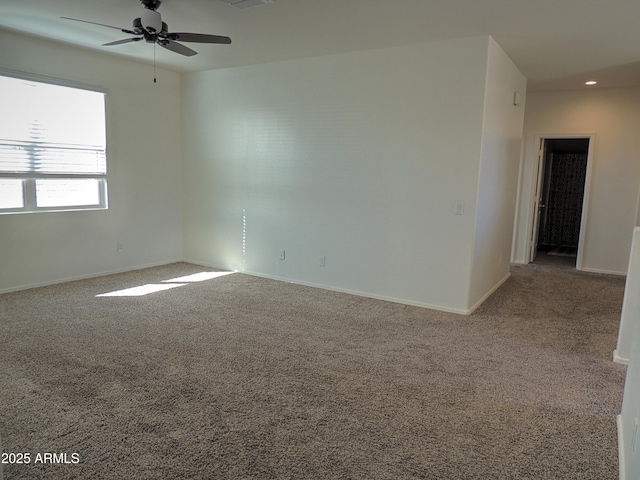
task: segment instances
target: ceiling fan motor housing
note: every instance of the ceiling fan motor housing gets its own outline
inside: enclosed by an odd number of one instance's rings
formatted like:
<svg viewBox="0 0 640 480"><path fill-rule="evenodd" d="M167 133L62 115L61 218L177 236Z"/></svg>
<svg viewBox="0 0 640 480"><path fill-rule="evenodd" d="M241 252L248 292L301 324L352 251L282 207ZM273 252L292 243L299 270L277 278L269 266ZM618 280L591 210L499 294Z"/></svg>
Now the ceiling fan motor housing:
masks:
<svg viewBox="0 0 640 480"><path fill-rule="evenodd" d="M162 0L140 0L142 4L144 7L152 10L156 10L160 7L161 1Z"/></svg>

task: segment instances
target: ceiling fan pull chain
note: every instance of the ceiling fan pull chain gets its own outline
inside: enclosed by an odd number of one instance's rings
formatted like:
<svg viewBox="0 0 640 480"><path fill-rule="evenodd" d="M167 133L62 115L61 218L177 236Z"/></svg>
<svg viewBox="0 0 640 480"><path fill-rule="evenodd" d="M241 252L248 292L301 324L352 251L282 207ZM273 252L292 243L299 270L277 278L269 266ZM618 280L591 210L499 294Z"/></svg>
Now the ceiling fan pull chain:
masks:
<svg viewBox="0 0 640 480"><path fill-rule="evenodd" d="M156 46L155 41L153 45L154 59L154 83L157 83L156 72Z"/></svg>

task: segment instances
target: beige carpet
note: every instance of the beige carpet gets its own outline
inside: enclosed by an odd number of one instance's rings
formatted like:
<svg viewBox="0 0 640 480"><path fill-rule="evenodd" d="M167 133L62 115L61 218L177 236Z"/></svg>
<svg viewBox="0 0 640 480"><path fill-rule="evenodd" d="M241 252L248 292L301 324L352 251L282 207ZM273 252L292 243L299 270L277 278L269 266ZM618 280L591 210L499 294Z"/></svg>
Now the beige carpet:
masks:
<svg viewBox="0 0 640 480"><path fill-rule="evenodd" d="M101 294L212 270L184 263L13 293L0 296L0 433L3 452L30 452L30 464L4 465L4 479L467 479L617 479L616 415L620 412L625 368L610 361L615 346L624 285L623 277L581 273L549 264L513 268L513 275L474 315L461 316L237 274L200 281L148 295L95 297ZM37 453L67 453L67 464L35 463Z"/></svg>

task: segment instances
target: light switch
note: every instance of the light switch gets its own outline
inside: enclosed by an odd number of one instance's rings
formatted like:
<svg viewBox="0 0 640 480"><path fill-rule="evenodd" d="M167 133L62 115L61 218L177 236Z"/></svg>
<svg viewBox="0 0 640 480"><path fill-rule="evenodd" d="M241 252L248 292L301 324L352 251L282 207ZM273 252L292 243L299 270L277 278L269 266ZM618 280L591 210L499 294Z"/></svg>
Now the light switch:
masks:
<svg viewBox="0 0 640 480"><path fill-rule="evenodd" d="M462 202L456 202L455 205L455 214L458 215L463 215L464 213L464 203Z"/></svg>

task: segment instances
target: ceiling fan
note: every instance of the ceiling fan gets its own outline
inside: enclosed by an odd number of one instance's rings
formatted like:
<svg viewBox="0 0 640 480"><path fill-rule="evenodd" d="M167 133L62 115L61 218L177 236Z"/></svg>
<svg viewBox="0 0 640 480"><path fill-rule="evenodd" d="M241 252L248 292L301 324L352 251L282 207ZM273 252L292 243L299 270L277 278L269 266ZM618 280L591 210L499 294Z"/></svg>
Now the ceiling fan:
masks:
<svg viewBox="0 0 640 480"><path fill-rule="evenodd" d="M141 0L143 7L141 17L133 19L133 25L131 29L127 29L84 20L67 17L60 18L116 29L124 33L135 36L103 44L103 46L111 46L140 41L157 44L166 49L185 56L192 56L198 53L176 41L184 42L220 44L231 44L231 38L224 36L194 33L169 33L167 24L161 20L161 13L157 12L162 0Z"/></svg>

